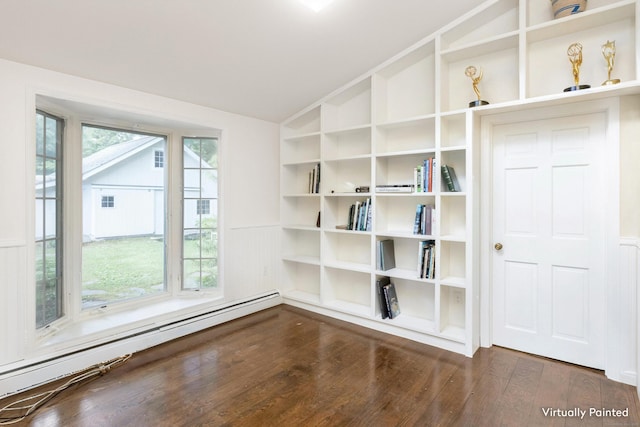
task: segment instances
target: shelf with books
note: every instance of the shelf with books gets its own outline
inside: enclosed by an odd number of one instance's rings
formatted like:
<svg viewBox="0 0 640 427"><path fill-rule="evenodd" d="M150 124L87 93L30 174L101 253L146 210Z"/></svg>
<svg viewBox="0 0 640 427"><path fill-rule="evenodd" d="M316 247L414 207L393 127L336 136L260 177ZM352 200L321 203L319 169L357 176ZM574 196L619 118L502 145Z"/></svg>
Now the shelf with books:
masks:
<svg viewBox="0 0 640 427"><path fill-rule="evenodd" d="M435 285L432 283L427 283L395 277L389 279L393 283L400 311L400 315L396 318L382 320L398 326L420 332L431 333L436 332L435 323L436 302L435 293ZM376 317L381 319L381 295L377 291L376 300ZM386 276L378 275L376 280Z"/></svg>
<svg viewBox="0 0 640 427"><path fill-rule="evenodd" d="M393 197L393 195L381 194L376 194L375 225L375 230L377 234L419 235L423 231L427 232L426 235L436 235L435 220L436 199L434 195L417 195L414 193L405 197ZM431 215L431 226L427 226L426 211L423 217L421 206L429 207ZM420 228L416 229L416 220L425 225L424 229ZM418 219L418 211L420 211L420 216Z"/></svg>
<svg viewBox="0 0 640 427"><path fill-rule="evenodd" d="M352 270L329 267L324 267L324 278L322 296L323 303L338 310L365 316L370 318L372 311L371 274Z"/></svg>
<svg viewBox="0 0 640 427"><path fill-rule="evenodd" d="M283 262L283 291L287 298L291 298L308 303L317 304L321 303L320 296L320 267L315 265L285 260Z"/></svg>
<svg viewBox="0 0 640 427"><path fill-rule="evenodd" d="M296 195L314 194L319 192L320 186L315 187L312 183L312 176L315 176L320 167L320 163L315 160L309 162L290 164L283 164L282 167L281 177L282 181L282 194L287 196Z"/></svg>
<svg viewBox="0 0 640 427"><path fill-rule="evenodd" d="M433 166L433 161L436 157L434 152L410 153L408 154L380 156L376 157L375 174L376 172L376 189L378 186L399 185L414 185L413 192L424 194L429 194L436 190L432 185L435 181L437 174L428 172L437 169L437 160L435 168ZM426 191L423 191L426 184Z"/></svg>
<svg viewBox="0 0 640 427"><path fill-rule="evenodd" d="M465 290L460 288L443 285L439 287L440 301L439 332L444 336L457 341L464 342L466 338L466 294Z"/></svg>
<svg viewBox="0 0 640 427"><path fill-rule="evenodd" d="M378 155L408 152L421 152L435 149L435 115L430 115L417 118L407 119L401 121L379 124L376 127L376 154Z"/></svg>
<svg viewBox="0 0 640 427"><path fill-rule="evenodd" d="M361 271L370 271L372 263L371 256L371 239L370 234L356 233L347 233L336 231L326 231L324 234L325 244L324 249L326 254L323 258L325 261L325 265Z"/></svg>
<svg viewBox="0 0 640 427"><path fill-rule="evenodd" d="M439 170L440 174L440 190L444 193L464 192L467 190L466 179L466 159L467 151L463 149L457 150L441 151ZM446 173L444 169L442 169L446 167Z"/></svg>
<svg viewBox="0 0 640 427"><path fill-rule="evenodd" d="M334 160L346 158L356 158L371 155L371 126L363 126L343 131L329 132L325 133L323 149L323 158L327 160Z"/></svg>
<svg viewBox="0 0 640 427"><path fill-rule="evenodd" d="M371 157L365 157L363 158L356 158L326 161L323 166L322 175L322 186L324 195L346 193L356 193L356 189L363 186L370 187L371 183Z"/></svg>
<svg viewBox="0 0 640 427"><path fill-rule="evenodd" d="M436 61L435 48L435 41L432 40L391 62L375 74L375 96L376 123L382 123L431 114L435 112L435 65Z"/></svg>
<svg viewBox="0 0 640 427"><path fill-rule="evenodd" d="M323 122L322 127L325 132L333 132L371 124L371 79L367 78L332 96L323 104Z"/></svg>
<svg viewBox="0 0 640 427"><path fill-rule="evenodd" d="M352 193L347 195L335 195L325 196L324 210L322 222L324 230L345 233L370 233L374 209L371 197L365 194Z"/></svg>

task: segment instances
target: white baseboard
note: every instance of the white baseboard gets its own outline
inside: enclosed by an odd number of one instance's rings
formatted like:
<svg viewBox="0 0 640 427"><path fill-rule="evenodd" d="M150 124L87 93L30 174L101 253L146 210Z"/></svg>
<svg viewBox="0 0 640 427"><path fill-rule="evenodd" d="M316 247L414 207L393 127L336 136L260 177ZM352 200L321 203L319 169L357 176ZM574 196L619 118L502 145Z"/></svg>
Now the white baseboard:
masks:
<svg viewBox="0 0 640 427"><path fill-rule="evenodd" d="M277 291L233 303L193 317L169 323L132 336L126 337L101 345L36 363L0 375L0 398L24 391L69 375L100 363L128 354L132 354L175 339L281 304L283 299Z"/></svg>

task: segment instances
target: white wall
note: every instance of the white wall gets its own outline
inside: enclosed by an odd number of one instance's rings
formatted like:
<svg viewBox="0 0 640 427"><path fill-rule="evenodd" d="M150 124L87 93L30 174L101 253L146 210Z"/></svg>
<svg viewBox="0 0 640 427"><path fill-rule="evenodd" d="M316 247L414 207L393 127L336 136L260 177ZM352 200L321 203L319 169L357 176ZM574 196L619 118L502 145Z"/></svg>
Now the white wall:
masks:
<svg viewBox="0 0 640 427"><path fill-rule="evenodd" d="M244 299L278 287L278 275L275 267L279 253L278 239L279 201L279 128L277 124L199 106L7 61L0 60L0 181L0 260L0 376L7 366L27 361L34 355L27 338L33 321L23 313L31 313L25 284L32 283L33 268L29 261L34 204L29 183L33 181L33 172L29 166L32 154L31 141L36 94L119 110L157 118L161 121L191 123L196 128L213 128L222 130L220 153L221 207L221 220L225 298L215 303L223 305L235 300ZM249 242L254 259L247 261L246 246ZM250 275L251 283L246 282L248 269L258 273ZM242 244L236 243L236 237L242 238ZM47 357L40 352L39 359Z"/></svg>

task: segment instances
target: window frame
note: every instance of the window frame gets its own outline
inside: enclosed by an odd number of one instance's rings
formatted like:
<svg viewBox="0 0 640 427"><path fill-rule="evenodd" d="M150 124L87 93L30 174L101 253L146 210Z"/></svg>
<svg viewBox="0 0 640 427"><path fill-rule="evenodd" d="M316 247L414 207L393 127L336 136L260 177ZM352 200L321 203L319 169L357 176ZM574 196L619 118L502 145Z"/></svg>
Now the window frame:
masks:
<svg viewBox="0 0 640 427"><path fill-rule="evenodd" d="M63 217L67 253L62 258L65 291L61 302L67 307L63 317L55 321L52 328L32 329L35 348L41 345L49 345L53 336L57 335L53 342L69 339L61 337L67 333L82 341L81 325L90 322L98 322L98 329L103 331L116 330L122 326L109 314L121 312L131 312L143 319L169 315L166 307L174 307L177 299L182 310L188 307L211 303L224 297L222 256L217 256L219 287L211 292L204 290L199 292L199 299L193 301L194 289L182 289L182 218L183 214L182 171L183 154L182 139L194 133L189 126L159 117L150 119L147 123L136 120L140 115L124 111L36 94L35 110L61 117L65 123L63 136L65 147L76 147L66 151L63 161L65 201L64 206L66 213ZM82 288L81 263L82 227L77 225L77 218L82 218L82 125L110 128L133 133L155 134L167 138L163 154L163 167L168 170L165 174L165 291L159 295L127 300L94 309L82 309L81 292ZM199 128L198 135L217 138L220 146L222 131L214 128ZM35 292L29 290L31 310L35 310ZM104 121L96 121L96 111L103 111ZM222 252L222 238L218 232L219 251ZM217 217L222 221L220 206ZM221 186L220 179L218 184L219 198ZM167 122L171 124L171 128L166 127Z"/></svg>

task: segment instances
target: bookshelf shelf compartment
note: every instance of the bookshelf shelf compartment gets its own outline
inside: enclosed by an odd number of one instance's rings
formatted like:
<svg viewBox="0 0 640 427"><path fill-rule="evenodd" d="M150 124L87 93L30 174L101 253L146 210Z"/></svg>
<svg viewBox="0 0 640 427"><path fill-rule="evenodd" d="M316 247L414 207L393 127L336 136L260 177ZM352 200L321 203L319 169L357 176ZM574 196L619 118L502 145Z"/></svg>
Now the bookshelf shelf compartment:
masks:
<svg viewBox="0 0 640 427"><path fill-rule="evenodd" d="M283 232L283 257L289 260L312 264L320 264L320 235L319 231L311 230L285 229Z"/></svg>
<svg viewBox="0 0 640 427"><path fill-rule="evenodd" d="M375 220L375 230L377 234L388 235L386 234L399 235L413 235L416 216L417 205L430 205L435 208L435 197L431 195L424 195L417 197L389 197L377 195L376 199ZM436 230L432 229L431 235L435 234ZM433 212L435 216L435 209Z"/></svg>
<svg viewBox="0 0 640 427"><path fill-rule="evenodd" d="M435 158L434 152L427 152L423 153L376 157L376 185L410 185L414 184L414 169L419 166L423 165L425 160L431 158Z"/></svg>
<svg viewBox="0 0 640 427"><path fill-rule="evenodd" d="M465 331L466 294L464 289L447 286L440 286L440 333L452 339L463 342L466 336Z"/></svg>
<svg viewBox="0 0 640 427"><path fill-rule="evenodd" d="M284 140L282 150L282 158L283 164L291 164L315 162L319 162L320 156L320 143L321 137L319 133L314 135L298 137Z"/></svg>
<svg viewBox="0 0 640 427"><path fill-rule="evenodd" d="M443 50L451 50L470 43L478 41L483 41L497 37L505 33L516 31L519 26L519 15L518 0L501 0L491 4L472 16L470 19L444 32L441 38Z"/></svg>
<svg viewBox="0 0 640 427"><path fill-rule="evenodd" d="M300 115L283 125L282 131L284 139L293 138L297 136L312 135L320 132L321 126L321 112L320 107L315 107L309 111Z"/></svg>
<svg viewBox="0 0 640 427"><path fill-rule="evenodd" d="M535 97L562 93L563 89L574 84L571 65L567 59L566 52L569 45L577 41L582 44L584 60L580 70L580 84L589 84L593 88L599 87L603 81L607 79L607 71L605 62L601 52L601 45L608 40L615 40L616 44L615 68L612 77L627 81L635 80L637 75L636 62L636 27L633 13L613 22L598 22L578 32L561 33L552 35L545 29L528 32L527 89L527 97ZM593 15L599 18L601 14Z"/></svg>
<svg viewBox="0 0 640 427"><path fill-rule="evenodd" d="M355 233L331 233L325 233L325 246L326 254L324 258L327 264L333 265L338 264L344 265L350 268L357 269L363 271L369 271L371 267L371 239L369 234Z"/></svg>
<svg viewBox="0 0 640 427"><path fill-rule="evenodd" d="M429 117L397 123L380 125L377 126L376 141L376 154L390 154L414 151L415 152L422 152L435 149L435 117Z"/></svg>
<svg viewBox="0 0 640 427"><path fill-rule="evenodd" d="M295 228L315 228L318 214L320 211L320 197L318 196L313 197L301 196L299 197L285 197L282 201L283 210L282 219L283 226Z"/></svg>
<svg viewBox="0 0 640 427"><path fill-rule="evenodd" d="M335 160L345 158L350 158L366 156L371 154L371 129L369 125L366 127L358 128L347 131L329 133L325 134L324 154L324 158L328 160Z"/></svg>
<svg viewBox="0 0 640 427"><path fill-rule="evenodd" d="M325 194L338 193L356 193L356 188L362 186L370 186L371 182L371 160L369 156L365 158L358 158L342 160L334 160L325 162L321 175L321 186L324 190Z"/></svg>
<svg viewBox="0 0 640 427"><path fill-rule="evenodd" d="M438 248L438 258L440 269L435 272L441 277L451 277L466 278L466 242L460 242L440 240Z"/></svg>
<svg viewBox="0 0 640 427"><path fill-rule="evenodd" d="M329 99L323 106L323 126L326 132L333 132L371 124L371 83L370 79L366 79L361 82L343 91Z"/></svg>
<svg viewBox="0 0 640 427"><path fill-rule="evenodd" d="M326 196L324 206L325 208L323 214L322 223L325 230L337 233L342 233L349 234L356 233L371 234L366 231L358 231L352 230L336 229L336 225L342 227L348 225L351 205L359 203L365 202L369 196L356 193L340 196Z"/></svg>
<svg viewBox="0 0 640 427"><path fill-rule="evenodd" d="M283 261L283 280L284 294L306 302L316 303L320 302L320 266L288 261Z"/></svg>
<svg viewBox="0 0 640 427"><path fill-rule="evenodd" d="M435 42L430 42L393 62L376 74L376 111L378 111L376 122L382 123L431 114L435 113Z"/></svg>
<svg viewBox="0 0 640 427"><path fill-rule="evenodd" d="M400 316L386 321L406 327L414 330L431 333L435 332L435 309L436 305L435 290L435 285L431 283L421 282L399 278L392 278L401 312ZM379 301L376 306L377 307L376 316L380 317Z"/></svg>
<svg viewBox="0 0 640 427"><path fill-rule="evenodd" d="M371 314L371 275L366 273L328 267L324 268L323 301L328 305L344 311L370 316Z"/></svg>

